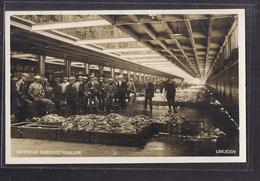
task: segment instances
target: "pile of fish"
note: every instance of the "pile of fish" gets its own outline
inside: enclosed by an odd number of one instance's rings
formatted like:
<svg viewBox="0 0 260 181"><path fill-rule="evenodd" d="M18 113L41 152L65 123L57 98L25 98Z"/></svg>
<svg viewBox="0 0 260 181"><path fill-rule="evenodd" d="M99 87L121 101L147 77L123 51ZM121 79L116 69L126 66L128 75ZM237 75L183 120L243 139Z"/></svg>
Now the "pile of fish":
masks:
<svg viewBox="0 0 260 181"><path fill-rule="evenodd" d="M176 92L175 101L181 103L202 103L206 101L206 92L204 88L199 88L191 87L193 88L181 89L177 89ZM166 95L162 93L155 93L153 99L153 101L158 102L167 102ZM139 101L144 101L145 98L143 97L137 97L136 100Z"/></svg>
<svg viewBox="0 0 260 181"><path fill-rule="evenodd" d="M57 125L61 124L66 121L66 118L63 117L56 114L48 114L50 115L46 115L41 117L34 117L30 120L33 122L37 122L42 124L46 124Z"/></svg>
<svg viewBox="0 0 260 181"><path fill-rule="evenodd" d="M177 89L176 91L176 95L175 100L176 102L189 103L202 103L206 101L206 93L204 89L202 88L189 88L185 89Z"/></svg>
<svg viewBox="0 0 260 181"><path fill-rule="evenodd" d="M153 123L169 124L180 124L184 122L185 120L185 118L183 116L175 114L175 115L170 114L166 114L166 115L156 117L153 119Z"/></svg>
<svg viewBox="0 0 260 181"><path fill-rule="evenodd" d="M126 133L133 134L137 133L143 129L143 128L148 126L150 125L152 121L147 117L142 115L138 115L133 117L128 117L121 115L112 113L108 115L98 115L94 114L84 115L77 115L69 117L68 117L66 121L62 123L62 129L66 131L73 130L83 130L89 132L98 132L117 133Z"/></svg>
<svg viewBox="0 0 260 181"><path fill-rule="evenodd" d="M216 128L212 127L211 129L207 129L203 130L198 134L193 136L182 136L185 142L186 141L199 142L208 141L217 142L217 139L222 136L226 135L225 133L218 128Z"/></svg>

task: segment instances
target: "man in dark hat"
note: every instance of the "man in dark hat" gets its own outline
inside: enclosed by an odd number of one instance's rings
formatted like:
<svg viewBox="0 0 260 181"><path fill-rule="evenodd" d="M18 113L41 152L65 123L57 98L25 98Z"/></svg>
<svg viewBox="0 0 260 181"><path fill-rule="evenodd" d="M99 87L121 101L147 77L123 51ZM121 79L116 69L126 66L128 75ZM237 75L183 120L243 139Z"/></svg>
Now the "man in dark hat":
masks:
<svg viewBox="0 0 260 181"><path fill-rule="evenodd" d="M88 102L89 98L88 91L88 78L87 76L83 76L82 78L82 82L79 86L79 106L80 114L83 114L84 113L85 115L88 108Z"/></svg>
<svg viewBox="0 0 260 181"><path fill-rule="evenodd" d="M99 104L99 109L103 111L105 110L106 95L105 86L104 80L103 77L101 77L99 78L98 87L98 96L97 96Z"/></svg>
<svg viewBox="0 0 260 181"><path fill-rule="evenodd" d="M126 104L127 88L127 83L124 81L123 76L124 75L119 75L118 78L118 82L116 84L116 94L118 98L119 108L119 110L124 111L126 110Z"/></svg>
<svg viewBox="0 0 260 181"><path fill-rule="evenodd" d="M175 105L175 99L176 91L175 82L170 79L168 79L166 83L165 88L166 96L169 109L168 113L169 112L170 114L172 110L171 107L173 107L174 111L174 113L177 113Z"/></svg>

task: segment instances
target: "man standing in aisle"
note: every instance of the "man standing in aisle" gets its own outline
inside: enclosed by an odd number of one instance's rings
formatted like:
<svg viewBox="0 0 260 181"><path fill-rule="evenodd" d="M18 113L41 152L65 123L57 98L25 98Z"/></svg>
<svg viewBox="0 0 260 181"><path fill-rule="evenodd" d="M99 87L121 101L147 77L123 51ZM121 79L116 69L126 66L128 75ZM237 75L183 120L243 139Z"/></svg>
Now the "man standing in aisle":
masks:
<svg viewBox="0 0 260 181"><path fill-rule="evenodd" d="M106 98L105 85L103 77L101 77L99 78L98 87L98 96L97 94L99 105L99 109L103 111L105 110L105 100Z"/></svg>
<svg viewBox="0 0 260 181"><path fill-rule="evenodd" d="M55 105L55 110L56 114L60 114L61 112L61 103L63 95L62 96L62 92L61 81L60 83L61 79L60 78L56 78L55 80L55 84L53 88L53 101Z"/></svg>
<svg viewBox="0 0 260 181"><path fill-rule="evenodd" d="M29 101L28 92L28 86L29 74L25 73L22 73L21 78L17 81L16 86L16 96L18 100L18 112L16 117L19 122L24 121L25 118L27 117L31 118L30 117L34 116L35 112L34 111L33 103L30 99Z"/></svg>
<svg viewBox="0 0 260 181"><path fill-rule="evenodd" d="M144 110L146 113L147 109L148 103L150 108L150 112L152 115L153 106L152 99L154 96L154 84L149 77L147 80L148 81L146 86L145 89L145 97L144 106Z"/></svg>
<svg viewBox="0 0 260 181"><path fill-rule="evenodd" d="M90 82L89 80L88 87L89 101L89 105L92 109L93 107L92 103L94 103L94 107L95 107L97 112L100 112L98 104L97 93L98 95L98 83L97 78L93 75L90 76Z"/></svg>
<svg viewBox="0 0 260 181"><path fill-rule="evenodd" d="M88 99L89 95L88 94L88 78L87 76L83 76L82 78L83 82L79 85L79 109L81 114L83 114L84 113L85 115L88 107Z"/></svg>
<svg viewBox="0 0 260 181"><path fill-rule="evenodd" d="M67 105L67 115L72 115L77 114L77 107L78 97L78 93L76 89L75 82L75 77L69 77L69 84L66 88Z"/></svg>
<svg viewBox="0 0 260 181"><path fill-rule="evenodd" d="M175 82L170 79L168 79L166 83L165 88L166 96L169 109L168 113L169 112L170 114L172 109L170 108L173 107L174 111L174 113L177 113L175 105L175 97L176 91Z"/></svg>
<svg viewBox="0 0 260 181"><path fill-rule="evenodd" d="M77 91L78 93L79 91L79 87L82 83L83 81L82 76L78 76L78 79L75 84Z"/></svg>
<svg viewBox="0 0 260 181"><path fill-rule="evenodd" d="M134 80L133 81L132 77L128 83L128 88L127 93L128 103L130 103L130 102L131 97L130 99L131 92L134 96L133 97L133 103L135 103L136 97L136 86Z"/></svg>
<svg viewBox="0 0 260 181"><path fill-rule="evenodd" d="M118 99L119 106L119 110L124 111L126 110L126 101L127 89L127 85L123 78L123 75L119 75L118 77L118 81L116 85L116 92Z"/></svg>
<svg viewBox="0 0 260 181"><path fill-rule="evenodd" d="M110 112L111 110L112 108L113 110L113 101L116 89L116 87L112 78L109 78L109 82L106 85L105 89L107 97L106 98L107 111Z"/></svg>
<svg viewBox="0 0 260 181"><path fill-rule="evenodd" d="M66 112L64 109L67 105L67 104L66 100L67 102L66 93L66 88L69 84L68 79L67 77L63 77L62 80L61 87L62 97L60 105L61 106L62 114L64 114L65 116Z"/></svg>

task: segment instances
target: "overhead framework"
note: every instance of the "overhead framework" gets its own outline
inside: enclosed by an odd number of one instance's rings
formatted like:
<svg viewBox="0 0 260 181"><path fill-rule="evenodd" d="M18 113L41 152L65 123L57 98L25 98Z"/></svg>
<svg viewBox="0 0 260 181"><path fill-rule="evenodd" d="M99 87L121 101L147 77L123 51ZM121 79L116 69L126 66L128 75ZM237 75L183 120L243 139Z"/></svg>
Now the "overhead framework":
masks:
<svg viewBox="0 0 260 181"><path fill-rule="evenodd" d="M12 34L12 48L27 54L43 54L59 58L64 58L91 63L95 63L104 66L112 66L123 69L126 69L168 77L176 77L186 74L194 77L207 79L225 40L233 24L237 19L236 15L223 15L219 14L203 15L192 14L182 15L168 15L164 14L154 15L140 15L104 15L100 16L94 15L31 15L11 16Z"/></svg>

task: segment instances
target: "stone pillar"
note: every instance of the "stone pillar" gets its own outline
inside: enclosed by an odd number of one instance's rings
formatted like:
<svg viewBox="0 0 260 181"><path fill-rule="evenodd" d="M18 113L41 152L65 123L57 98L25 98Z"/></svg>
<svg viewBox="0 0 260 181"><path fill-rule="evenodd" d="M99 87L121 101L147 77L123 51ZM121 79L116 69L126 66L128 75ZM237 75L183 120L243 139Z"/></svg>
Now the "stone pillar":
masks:
<svg viewBox="0 0 260 181"><path fill-rule="evenodd" d="M127 71L128 81L130 81L131 77L131 71L129 70Z"/></svg>
<svg viewBox="0 0 260 181"><path fill-rule="evenodd" d="M40 55L39 54L38 59L39 71L40 75L44 76L45 74L45 60L46 56Z"/></svg>
<svg viewBox="0 0 260 181"><path fill-rule="evenodd" d="M136 80L136 72L133 72L133 78L135 82Z"/></svg>
<svg viewBox="0 0 260 181"><path fill-rule="evenodd" d="M88 75L89 75L90 69L90 64L86 63L85 64L85 74Z"/></svg>
<svg viewBox="0 0 260 181"><path fill-rule="evenodd" d="M103 66L99 66L99 75L100 77L103 76L103 71L104 67Z"/></svg>
<svg viewBox="0 0 260 181"><path fill-rule="evenodd" d="M71 60L65 59L65 63L64 61L65 65L65 75L66 77L70 77L71 75Z"/></svg>
<svg viewBox="0 0 260 181"><path fill-rule="evenodd" d="M123 75L123 69L120 69L120 75Z"/></svg>
<svg viewBox="0 0 260 181"><path fill-rule="evenodd" d="M115 68L111 67L111 78L115 78Z"/></svg>

